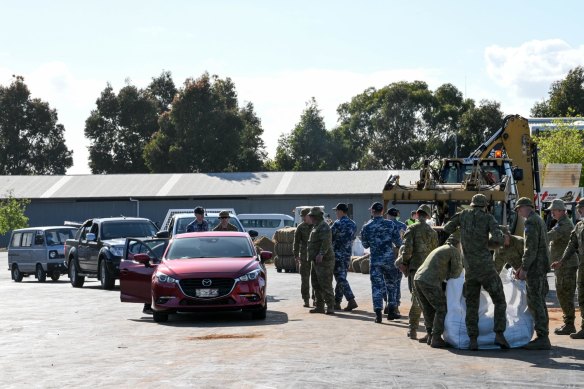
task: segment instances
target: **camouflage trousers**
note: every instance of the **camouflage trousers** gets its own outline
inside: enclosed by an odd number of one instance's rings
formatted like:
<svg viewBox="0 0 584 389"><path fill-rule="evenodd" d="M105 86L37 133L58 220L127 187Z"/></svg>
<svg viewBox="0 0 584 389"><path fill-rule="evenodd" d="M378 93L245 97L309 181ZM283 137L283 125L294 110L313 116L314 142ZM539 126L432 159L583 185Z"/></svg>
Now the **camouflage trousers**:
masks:
<svg viewBox="0 0 584 389"><path fill-rule="evenodd" d="M348 258L336 259L333 273L336 283L335 288L335 303L341 303L344 295L347 301L351 300L355 298L347 279L348 267L349 267L350 257Z"/></svg>
<svg viewBox="0 0 584 389"><path fill-rule="evenodd" d="M311 280L315 295L316 305L317 308L324 308L325 303L329 309L334 309L335 298L332 283L335 260L324 260L318 264L316 261L312 261Z"/></svg>
<svg viewBox="0 0 584 389"><path fill-rule="evenodd" d="M408 315L409 321L409 329L417 331L422 311L417 292L414 283L413 279L417 269L409 270L408 281L408 287L411 293L411 307Z"/></svg>
<svg viewBox="0 0 584 389"><path fill-rule="evenodd" d="M506 309L507 307L502 282L498 274L494 271L488 275L470 279L465 279L464 288L464 296L466 300L466 318L465 318L467 330L469 337L478 337L479 333L478 326L478 315L480 300L481 286L489 294L494 305L494 332L504 332L505 330L507 321L506 316Z"/></svg>
<svg viewBox="0 0 584 389"><path fill-rule="evenodd" d="M420 304L422 308L427 333L432 334L435 336L441 336L444 331L444 322L447 311L447 307L446 296L442 287L429 284L419 280L415 280L414 282Z"/></svg>
<svg viewBox="0 0 584 389"><path fill-rule="evenodd" d="M549 287L547 279L547 274L539 275L534 275L528 274L526 282L527 301L528 307L531 312L534 319L534 325L536 333L538 337L546 337L549 333L549 318L546 303L546 296L549 290Z"/></svg>
<svg viewBox="0 0 584 389"><path fill-rule="evenodd" d="M566 324L573 325L575 320L575 310L574 297L576 289L578 267L561 267L555 271L555 276L556 292L558 301L563 313L563 322Z"/></svg>
<svg viewBox="0 0 584 389"><path fill-rule="evenodd" d="M582 328L584 329L584 263L581 263L578 270L577 284L578 288L578 303L580 308L580 312L582 320L581 323ZM582 258L582 262L584 262L584 258Z"/></svg>
<svg viewBox="0 0 584 389"><path fill-rule="evenodd" d="M300 268L299 270L301 278L301 291L302 299L307 300L311 297L310 290L310 281L312 264L313 263L303 258L300 263ZM314 300L314 287L312 293L312 297Z"/></svg>
<svg viewBox="0 0 584 389"><path fill-rule="evenodd" d="M387 299L389 307L394 308L397 306L397 286L399 278L402 275L392 262L388 263L372 264L370 266L370 277L372 290L373 310L383 309L383 300Z"/></svg>

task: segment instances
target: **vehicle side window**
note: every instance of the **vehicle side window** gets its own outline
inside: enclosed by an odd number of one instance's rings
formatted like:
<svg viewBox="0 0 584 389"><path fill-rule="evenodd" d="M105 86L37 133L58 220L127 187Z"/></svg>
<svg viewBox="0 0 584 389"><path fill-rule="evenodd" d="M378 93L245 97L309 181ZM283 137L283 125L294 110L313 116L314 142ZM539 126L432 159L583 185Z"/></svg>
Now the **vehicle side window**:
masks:
<svg viewBox="0 0 584 389"><path fill-rule="evenodd" d="M284 222L284 226L287 227L293 227L294 225L294 220L289 220L285 219Z"/></svg>
<svg viewBox="0 0 584 389"><path fill-rule="evenodd" d="M45 242L43 232L39 230L35 236L34 241L34 245L44 245Z"/></svg>
<svg viewBox="0 0 584 389"><path fill-rule="evenodd" d="M23 234L22 241L22 247L31 247L33 242L33 232L27 232Z"/></svg>
<svg viewBox="0 0 584 389"><path fill-rule="evenodd" d="M12 238L11 245L13 247L20 247L21 245L21 243L22 233L18 232L19 233L14 233Z"/></svg>
<svg viewBox="0 0 584 389"><path fill-rule="evenodd" d="M86 236L87 234L90 230L91 226L84 226L86 227L82 227L82 231L80 236L80 240L86 240Z"/></svg>
<svg viewBox="0 0 584 389"><path fill-rule="evenodd" d="M96 222L96 224L93 224L91 228L90 232L95 234L96 238L99 236L99 226Z"/></svg>

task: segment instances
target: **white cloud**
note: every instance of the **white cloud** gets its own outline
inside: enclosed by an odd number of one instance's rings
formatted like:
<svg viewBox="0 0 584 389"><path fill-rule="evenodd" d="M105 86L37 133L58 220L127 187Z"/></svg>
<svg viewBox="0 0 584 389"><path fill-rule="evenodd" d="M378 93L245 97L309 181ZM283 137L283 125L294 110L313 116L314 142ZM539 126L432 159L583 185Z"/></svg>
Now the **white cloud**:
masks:
<svg viewBox="0 0 584 389"><path fill-rule="evenodd" d="M292 130L299 120L306 103L311 97L315 97L328 129L334 127L338 118L336 110L341 103L348 102L354 96L371 87L379 88L398 81L407 81L422 80L428 83L431 88L438 85L438 70L420 68L418 69L401 69L362 73L347 71L320 69L281 72L255 77L232 77L237 88L240 101L251 101L254 105L256 112L261 119L264 130L264 139L267 150L272 157L275 153L279 135L284 132L288 133Z"/></svg>
<svg viewBox="0 0 584 389"><path fill-rule="evenodd" d="M500 86L510 89L517 98L528 98L538 100L546 96L552 82L564 78L568 71L576 66L584 64L584 45L573 47L561 39L550 39L548 40L534 40L526 42L517 47L503 47L496 45L486 47L484 54L488 75Z"/></svg>

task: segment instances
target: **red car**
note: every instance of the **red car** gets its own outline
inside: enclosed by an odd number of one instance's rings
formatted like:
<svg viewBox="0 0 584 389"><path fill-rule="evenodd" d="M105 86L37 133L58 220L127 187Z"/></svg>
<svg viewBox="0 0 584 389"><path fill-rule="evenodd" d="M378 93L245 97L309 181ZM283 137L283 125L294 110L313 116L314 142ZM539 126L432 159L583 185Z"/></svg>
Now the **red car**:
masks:
<svg viewBox="0 0 584 389"><path fill-rule="evenodd" d="M121 302L151 303L154 321L159 322L167 322L169 314L180 312L213 311L250 311L254 319L262 320L266 318L267 306L266 283L266 270L263 262L273 256L269 251L258 254L249 234L238 232L206 232L179 234L171 240L161 238L137 239L127 238L124 260L120 264Z"/></svg>

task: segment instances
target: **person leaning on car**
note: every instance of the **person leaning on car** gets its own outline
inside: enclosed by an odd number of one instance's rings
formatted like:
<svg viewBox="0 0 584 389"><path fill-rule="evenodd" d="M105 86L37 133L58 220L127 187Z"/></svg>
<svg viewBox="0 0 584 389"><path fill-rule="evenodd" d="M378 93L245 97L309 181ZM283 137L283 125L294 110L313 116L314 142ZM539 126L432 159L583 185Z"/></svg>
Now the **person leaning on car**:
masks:
<svg viewBox="0 0 584 389"><path fill-rule="evenodd" d="M237 227L233 224L229 223L230 217L229 211L224 210L219 213L219 215L220 223L212 230L215 231L238 231Z"/></svg>
<svg viewBox="0 0 584 389"><path fill-rule="evenodd" d="M205 211L203 207L197 206L194 210L195 220L188 225L185 232L204 232L209 230L208 222L204 218Z"/></svg>

